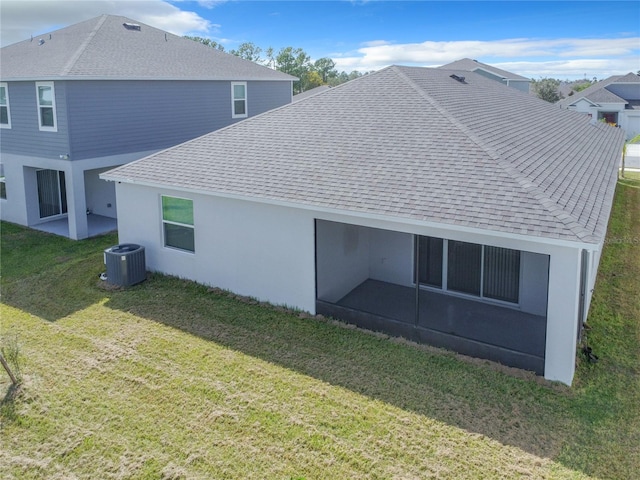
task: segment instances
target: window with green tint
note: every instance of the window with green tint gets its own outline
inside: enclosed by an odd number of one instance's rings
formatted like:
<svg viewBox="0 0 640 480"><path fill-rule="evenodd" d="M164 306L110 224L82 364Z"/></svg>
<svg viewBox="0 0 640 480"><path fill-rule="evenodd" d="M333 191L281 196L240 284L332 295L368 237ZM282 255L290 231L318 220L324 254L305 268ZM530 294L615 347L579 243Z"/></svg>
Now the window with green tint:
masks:
<svg viewBox="0 0 640 480"><path fill-rule="evenodd" d="M162 216L164 239L165 246L191 252L195 252L193 204L193 201L188 199L174 197L162 196Z"/></svg>
<svg viewBox="0 0 640 480"><path fill-rule="evenodd" d="M181 198L162 196L163 220L188 225L193 225L193 201L191 200Z"/></svg>

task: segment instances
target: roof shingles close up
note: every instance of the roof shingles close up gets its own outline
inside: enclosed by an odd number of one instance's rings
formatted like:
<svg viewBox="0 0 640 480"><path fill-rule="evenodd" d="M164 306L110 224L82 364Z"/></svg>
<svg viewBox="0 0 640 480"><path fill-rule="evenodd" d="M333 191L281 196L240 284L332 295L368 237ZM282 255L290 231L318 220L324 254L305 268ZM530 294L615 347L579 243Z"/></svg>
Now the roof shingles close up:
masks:
<svg viewBox="0 0 640 480"><path fill-rule="evenodd" d="M465 84L450 77L455 71L394 66L202 137L107 173L103 178L216 194L340 211L380 215L393 219L406 219L597 244L603 236L615 186L615 177L622 147L622 132L610 126L590 123L586 117L560 109L470 72L456 72L466 77Z"/></svg>

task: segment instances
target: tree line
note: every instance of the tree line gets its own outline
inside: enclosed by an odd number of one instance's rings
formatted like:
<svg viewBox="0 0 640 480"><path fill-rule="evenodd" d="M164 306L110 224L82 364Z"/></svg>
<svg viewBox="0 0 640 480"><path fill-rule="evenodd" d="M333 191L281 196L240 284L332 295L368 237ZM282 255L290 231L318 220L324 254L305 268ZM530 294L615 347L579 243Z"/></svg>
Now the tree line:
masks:
<svg viewBox="0 0 640 480"><path fill-rule="evenodd" d="M316 87L324 85L335 86L372 72L360 72L356 70L349 73L344 71L340 72L335 68L335 63L330 57L324 57L312 62L310 57L303 48L284 47L277 51L270 47L265 50L251 42L243 42L237 48L226 52L242 58L294 76L301 79L293 84L293 93L297 94ZM533 92L540 98L549 102L554 103L565 97L560 90L560 86L564 83L570 83L569 96L586 88L597 82L597 77L592 80L580 80L572 82L565 82L552 78L542 78L532 81ZM224 46L213 40L206 38L194 36L185 36L185 37L221 51L226 51Z"/></svg>
<svg viewBox="0 0 640 480"><path fill-rule="evenodd" d="M344 71L340 72L335 68L335 63L331 58L323 57L312 62L310 57L302 48L284 47L277 51L270 47L264 50L251 42L244 42L236 48L226 52L242 58L294 76L300 79L293 86L294 94L300 93L322 85L336 86L371 72L363 73L355 70L349 73ZM225 52L224 46L213 40L206 38L191 36L184 37Z"/></svg>

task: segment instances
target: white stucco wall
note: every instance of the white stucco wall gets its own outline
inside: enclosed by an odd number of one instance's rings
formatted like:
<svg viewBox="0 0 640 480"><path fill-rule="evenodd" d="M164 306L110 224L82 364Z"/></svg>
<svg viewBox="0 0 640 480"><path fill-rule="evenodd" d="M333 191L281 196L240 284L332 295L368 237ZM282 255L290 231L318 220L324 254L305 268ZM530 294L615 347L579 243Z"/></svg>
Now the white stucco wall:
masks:
<svg viewBox="0 0 640 480"><path fill-rule="evenodd" d="M549 256L523 251L521 254L520 300L520 309L524 312L544 316L547 312L547 294L548 286Z"/></svg>
<svg viewBox="0 0 640 480"><path fill-rule="evenodd" d="M369 277L369 261L370 253L369 234L370 230L356 226L340 223L319 221L317 228L316 253L317 275L317 294L319 299L329 302L336 302Z"/></svg>
<svg viewBox="0 0 640 480"><path fill-rule="evenodd" d="M575 361L577 344L578 310L580 278L580 265L581 249L558 248L552 253L550 261L548 310L545 360L545 378L562 382L571 385L575 371Z"/></svg>
<svg viewBox="0 0 640 480"><path fill-rule="evenodd" d="M147 269L194 280L200 283L221 288L269 302L315 312L314 219L309 213L289 208L264 205L244 201L211 197L123 184L117 184L119 242L134 243L145 246ZM161 194L193 199L195 238L195 253L185 252L163 246L161 219Z"/></svg>
<svg viewBox="0 0 640 480"><path fill-rule="evenodd" d="M406 286L413 286L413 237L409 234L380 229L375 229L347 224L319 220L316 228L317 236L316 245L317 285L318 299L330 302L336 302L368 278Z"/></svg>
<svg viewBox="0 0 640 480"><path fill-rule="evenodd" d="M527 252L523 257L524 267L535 281L523 285L525 303L536 304L549 257L545 378L570 384L574 373L576 352L580 271L580 247L572 244L561 245L550 241L451 227L420 225L352 215L306 210L233 199L214 197L127 184L117 184L119 241L144 245L148 269L193 280L278 304L284 304L315 313L316 285L315 220L337 222L333 225L323 221L318 234L318 270L319 298L334 302L367 278L397 279L399 283L412 282L411 261L411 233L515 249ZM195 254L163 247L161 219L161 194L193 199L194 204ZM323 260L329 250L341 253L329 261ZM381 229L375 232L359 226ZM543 303L529 309L543 309Z"/></svg>
<svg viewBox="0 0 640 480"><path fill-rule="evenodd" d="M374 279L405 286L414 286L413 271L413 237L411 234L379 229L372 229L370 235L369 277Z"/></svg>
<svg viewBox="0 0 640 480"><path fill-rule="evenodd" d="M0 217L2 220L23 225L27 225L27 211L26 202L24 173L22 164L15 160L18 156L8 154L2 154L2 162L5 179L6 194L7 198L0 200Z"/></svg>
<svg viewBox="0 0 640 480"><path fill-rule="evenodd" d="M84 172L86 204L91 213L112 218L116 218L116 203L115 186L113 182L108 182L99 178L99 174L109 170L109 168L89 170Z"/></svg>

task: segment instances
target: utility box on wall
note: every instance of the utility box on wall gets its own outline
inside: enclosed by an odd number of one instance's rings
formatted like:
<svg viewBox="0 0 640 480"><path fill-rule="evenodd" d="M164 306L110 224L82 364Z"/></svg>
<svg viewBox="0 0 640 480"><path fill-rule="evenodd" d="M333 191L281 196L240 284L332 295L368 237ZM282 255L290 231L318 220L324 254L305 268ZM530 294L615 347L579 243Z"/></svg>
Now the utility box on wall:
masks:
<svg viewBox="0 0 640 480"><path fill-rule="evenodd" d="M107 282L113 285L124 286L131 286L146 280L146 272L145 251L144 247L136 244L121 244L109 248L104 251L104 262L106 266L106 270Z"/></svg>

